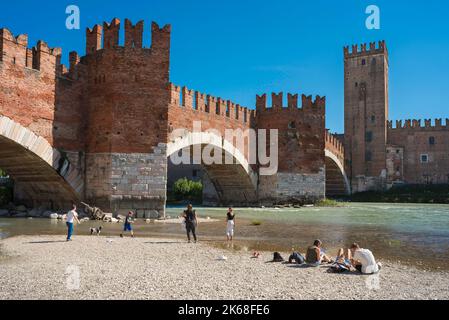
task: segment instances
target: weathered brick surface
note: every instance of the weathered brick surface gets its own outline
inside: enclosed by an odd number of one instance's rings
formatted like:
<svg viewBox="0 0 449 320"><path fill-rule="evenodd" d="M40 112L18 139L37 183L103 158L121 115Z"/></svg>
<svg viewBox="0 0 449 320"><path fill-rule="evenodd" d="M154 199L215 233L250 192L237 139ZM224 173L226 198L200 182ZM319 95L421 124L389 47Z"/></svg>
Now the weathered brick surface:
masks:
<svg viewBox="0 0 449 320"><path fill-rule="evenodd" d="M403 124L399 120L394 128L390 122L388 128L388 142L387 163L389 164L388 173L390 180L416 184L442 184L449 183L449 119L447 119L445 125L441 119L437 119L434 124L430 120L426 120L423 124L421 120L408 120ZM421 155L427 155L429 160L426 164L421 161ZM400 157L396 154L399 149Z"/></svg>
<svg viewBox="0 0 449 320"><path fill-rule="evenodd" d="M386 153L387 135L386 124L388 117L388 72L389 68L388 53L385 42L381 41L378 45L371 43L369 49L365 44L360 47L354 44L351 53L348 46L344 49L345 95L345 147L347 173L352 178L354 191L364 191L357 189L359 185L356 181L356 177L380 177L386 168Z"/></svg>
<svg viewBox="0 0 449 320"><path fill-rule="evenodd" d="M277 129L279 136L279 172L304 173L318 173L324 166L325 134L325 98L318 97L313 101L311 96L302 95L302 107L298 109L297 96L289 96L289 100L288 107L283 107L282 102L282 92L278 103L276 99L277 95L273 94L273 102L271 108L267 108L266 95L257 98L256 106L257 108L257 129Z"/></svg>
<svg viewBox="0 0 449 320"><path fill-rule="evenodd" d="M324 153L325 147L325 98L318 97L314 100L302 94L302 106L298 109L298 95L288 95L286 108L283 103L283 94L272 94L272 107L268 109L266 95L258 96L256 104L257 110L257 129L277 129L279 137L279 158L278 172L275 176L269 177L260 176L259 184L259 199L263 202L292 202L316 200L325 197L325 157ZM267 149L269 143L267 139Z"/></svg>

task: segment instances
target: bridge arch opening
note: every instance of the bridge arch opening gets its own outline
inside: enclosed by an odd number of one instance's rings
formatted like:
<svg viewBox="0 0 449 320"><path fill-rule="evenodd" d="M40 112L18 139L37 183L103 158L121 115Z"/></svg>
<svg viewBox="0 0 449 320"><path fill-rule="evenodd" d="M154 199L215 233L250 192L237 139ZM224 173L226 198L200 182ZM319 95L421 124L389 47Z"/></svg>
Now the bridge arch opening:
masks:
<svg viewBox="0 0 449 320"><path fill-rule="evenodd" d="M343 165L339 159L330 151L326 150L325 153L326 177L326 196L331 198L334 197L343 197L351 194L349 181L345 172Z"/></svg>
<svg viewBox="0 0 449 320"><path fill-rule="evenodd" d="M69 207L71 203L79 200L83 187L83 181L76 170L71 166L69 161L63 157L61 153L52 147L46 139L38 136L28 129L6 117L0 115L0 168L6 172L14 183L14 202L30 207L45 207L49 209L61 209Z"/></svg>
<svg viewBox="0 0 449 320"><path fill-rule="evenodd" d="M173 141L168 144L167 153L169 165L168 166L168 190L170 186L177 178L194 178L194 180L201 180L203 184L203 204L207 205L234 206L243 206L254 205L257 201L257 187L258 179L256 174L242 153L231 145L212 133L194 133L196 134L189 133L184 136ZM211 148L220 152L221 162L210 164L205 164L203 160L200 164L195 164L191 161L187 164L173 164L171 157L184 151L190 150L191 160L193 160L193 156L194 149L201 150L202 155L206 147ZM226 164L226 158L233 159L233 164ZM191 176L195 170L199 176L195 177Z"/></svg>

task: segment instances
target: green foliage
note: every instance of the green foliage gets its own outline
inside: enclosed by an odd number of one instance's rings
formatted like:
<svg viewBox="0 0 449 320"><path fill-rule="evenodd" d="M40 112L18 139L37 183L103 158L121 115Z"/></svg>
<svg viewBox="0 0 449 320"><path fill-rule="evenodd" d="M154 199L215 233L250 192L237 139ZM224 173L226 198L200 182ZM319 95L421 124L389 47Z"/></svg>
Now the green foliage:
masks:
<svg viewBox="0 0 449 320"><path fill-rule="evenodd" d="M352 195L350 200L357 202L375 202L398 203L432 203L449 204L449 185L407 185L403 186L397 186L385 192L365 192Z"/></svg>
<svg viewBox="0 0 449 320"><path fill-rule="evenodd" d="M321 200L318 202L316 204L317 207L338 207L342 206L342 203L335 200L329 199L323 199L325 200Z"/></svg>
<svg viewBox="0 0 449 320"><path fill-rule="evenodd" d="M174 183L173 192L177 200L189 200L200 201L202 198L203 186L201 182L191 181L186 178L182 178Z"/></svg>
<svg viewBox="0 0 449 320"><path fill-rule="evenodd" d="M0 207L6 205L10 202L12 201L12 188L0 186Z"/></svg>
<svg viewBox="0 0 449 320"><path fill-rule="evenodd" d="M3 179L7 177L7 173L4 170L0 169L0 178L2 179L0 182L0 206L3 206L7 204L12 201L13 197L13 187L12 182L8 179Z"/></svg>

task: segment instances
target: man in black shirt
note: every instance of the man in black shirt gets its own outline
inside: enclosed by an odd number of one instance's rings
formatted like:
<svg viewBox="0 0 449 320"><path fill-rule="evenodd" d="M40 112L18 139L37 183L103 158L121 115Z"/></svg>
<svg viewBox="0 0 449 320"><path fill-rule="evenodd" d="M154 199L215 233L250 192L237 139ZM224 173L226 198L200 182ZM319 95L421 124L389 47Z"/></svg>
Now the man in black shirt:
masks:
<svg viewBox="0 0 449 320"><path fill-rule="evenodd" d="M196 212L191 204L189 204L187 208L187 210L185 210L183 214L183 218L185 219L185 222L188 240L189 244L191 242L190 233L192 233L194 240L195 244L197 242L196 229L196 228L198 224Z"/></svg>

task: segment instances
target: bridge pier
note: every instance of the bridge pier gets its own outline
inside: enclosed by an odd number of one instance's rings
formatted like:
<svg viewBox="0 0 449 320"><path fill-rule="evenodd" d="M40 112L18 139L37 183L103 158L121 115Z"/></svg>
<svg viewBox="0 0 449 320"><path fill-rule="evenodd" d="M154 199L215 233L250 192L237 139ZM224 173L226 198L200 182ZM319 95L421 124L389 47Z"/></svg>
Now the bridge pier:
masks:
<svg viewBox="0 0 449 320"><path fill-rule="evenodd" d="M118 214L126 214L129 210L133 210L139 218L156 218L165 216L165 208L167 189L167 163L166 144L160 143L154 150L154 152L149 154L137 153L88 154L87 158L86 193L87 202L92 205L103 208L107 211Z"/></svg>
<svg viewBox="0 0 449 320"><path fill-rule="evenodd" d="M259 202L264 205L286 204L311 203L321 200L325 197L325 177L324 168L315 174L280 173L272 176L260 176L259 181Z"/></svg>

